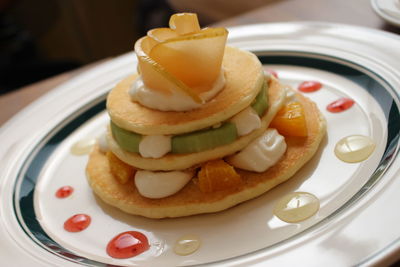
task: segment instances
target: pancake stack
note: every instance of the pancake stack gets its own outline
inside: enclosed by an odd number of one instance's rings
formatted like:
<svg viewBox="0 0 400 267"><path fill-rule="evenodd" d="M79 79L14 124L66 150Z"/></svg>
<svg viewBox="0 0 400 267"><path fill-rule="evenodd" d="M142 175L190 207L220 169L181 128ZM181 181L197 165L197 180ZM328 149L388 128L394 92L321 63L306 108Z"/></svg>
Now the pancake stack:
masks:
<svg viewBox="0 0 400 267"><path fill-rule="evenodd" d="M110 116L110 125L106 134L108 151L104 151L98 144L91 153L87 166L87 176L89 184L93 190L103 201L128 213L153 218L177 217L221 211L258 196L293 176L316 152L325 132L325 121L315 104L300 94L292 93L289 101L287 88L281 85L278 79L269 75L265 76L261 64L255 55L249 52L226 46L223 51L223 56L220 64L225 82L223 88L214 97L195 108L183 111L157 110L132 99L131 89L146 73L135 74L124 79L109 93L107 100L107 109ZM275 164L264 171L245 170L234 166L232 158L265 134L275 119L293 99L301 106L306 127L306 135L289 134L284 136L285 150ZM191 173L192 178L186 182L180 190L164 197L152 197L144 196L137 187L137 175L143 171L156 175L172 172ZM142 156L139 145L146 136L168 136L171 141L171 149L165 154L159 157ZM250 107L259 117L259 125L249 133L240 135L233 118ZM207 180L205 187L203 177L215 172L214 181ZM167 180L161 182L167 186Z"/></svg>

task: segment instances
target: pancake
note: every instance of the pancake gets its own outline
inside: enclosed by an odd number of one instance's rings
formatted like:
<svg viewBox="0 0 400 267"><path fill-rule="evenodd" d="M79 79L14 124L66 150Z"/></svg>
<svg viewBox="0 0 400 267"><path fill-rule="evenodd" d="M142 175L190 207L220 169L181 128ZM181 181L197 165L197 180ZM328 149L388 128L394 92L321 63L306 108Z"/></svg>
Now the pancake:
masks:
<svg viewBox="0 0 400 267"><path fill-rule="evenodd" d="M111 173L108 161L105 154L101 153L98 147L94 148L90 155L86 171L89 184L93 190L103 201L128 213L153 218L179 217L205 213L209 213L221 211L258 196L292 177L306 162L310 160L317 150L326 130L326 123L316 104L298 93L297 98L303 105L306 117L308 132L308 137L285 137L287 148L286 152L276 164L263 173L257 173L236 169L244 181L241 186L211 193L202 193L196 184L197 178L193 178L184 188L177 193L168 197L160 199L151 199L141 196L134 185L133 179L126 184L119 184Z"/></svg>
<svg viewBox="0 0 400 267"><path fill-rule="evenodd" d="M107 99L107 109L112 121L121 128L141 134L148 135L178 134L197 130L212 126L231 117L251 104L260 90L264 80L261 64L258 59L254 54L231 47L226 46L222 65L225 72L226 83L224 89L220 92L211 100L196 109L183 112L166 111L160 111L145 107L131 100L128 92L137 76L135 75L130 76L119 83L110 93Z"/></svg>
<svg viewBox="0 0 400 267"><path fill-rule="evenodd" d="M128 152L119 147L119 146L112 136L110 129L107 134L107 140L111 151L120 159L130 165L140 169L150 170L154 171L159 170L167 171L172 170L180 170L188 168L205 161L221 158L227 155L232 154L243 149L246 145L259 136L265 131L273 118L282 106L283 106L286 94L285 90L276 79L272 78L269 82L268 95L269 106L268 110L261 119L261 127L244 136L240 137L232 143L196 153L186 154L173 154L169 153L161 158L154 159L141 157L140 154Z"/></svg>

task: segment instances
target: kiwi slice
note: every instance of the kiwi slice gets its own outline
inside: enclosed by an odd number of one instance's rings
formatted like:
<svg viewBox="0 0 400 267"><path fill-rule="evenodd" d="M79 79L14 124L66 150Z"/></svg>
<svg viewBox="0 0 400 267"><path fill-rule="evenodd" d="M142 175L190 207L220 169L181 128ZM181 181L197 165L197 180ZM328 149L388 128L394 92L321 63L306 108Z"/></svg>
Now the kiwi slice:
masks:
<svg viewBox="0 0 400 267"><path fill-rule="evenodd" d="M139 134L121 128L111 121L110 126L111 124L111 131L113 136L115 140L121 148L125 150L130 152L139 153L139 144L141 140L142 136Z"/></svg>
<svg viewBox="0 0 400 267"><path fill-rule="evenodd" d="M256 97L251 105L251 106L256 112L260 117L264 114L268 107L268 101L267 86L268 86L266 82L264 82L260 91Z"/></svg>
<svg viewBox="0 0 400 267"><path fill-rule="evenodd" d="M210 128L176 136L172 137L172 153L180 154L189 153L194 153L214 148L219 146L224 145L231 143L237 139L237 133L236 124L229 122L224 122L220 127L216 128Z"/></svg>

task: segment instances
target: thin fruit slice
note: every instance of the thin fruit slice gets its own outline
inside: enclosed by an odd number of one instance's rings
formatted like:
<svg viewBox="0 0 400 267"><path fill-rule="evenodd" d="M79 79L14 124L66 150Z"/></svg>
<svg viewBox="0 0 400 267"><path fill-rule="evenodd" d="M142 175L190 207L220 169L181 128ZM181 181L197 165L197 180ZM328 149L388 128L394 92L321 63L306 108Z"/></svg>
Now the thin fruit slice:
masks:
<svg viewBox="0 0 400 267"><path fill-rule="evenodd" d="M264 82L263 86L251 105L251 106L256 112L260 117L264 114L268 107L268 101L267 86L268 86L266 82Z"/></svg>
<svg viewBox="0 0 400 267"><path fill-rule="evenodd" d="M111 173L112 173L116 180L122 184L128 183L129 179L133 178L136 171L133 167L129 165L122 161L117 157L110 151L109 150L106 154L109 164Z"/></svg>
<svg viewBox="0 0 400 267"><path fill-rule="evenodd" d="M139 63L139 68L141 75L142 80L147 87L153 90L157 90L162 93L166 94L170 94L177 91L180 91L190 96L196 103L201 103L201 99L190 88L167 72L163 67L147 55L145 51L149 50L154 43L148 39L153 39L146 36L137 41L135 45L135 51L137 55Z"/></svg>
<svg viewBox="0 0 400 267"><path fill-rule="evenodd" d="M160 42L158 42L158 41L153 38L146 36L137 41L137 43L135 43L135 45L134 49L138 57L143 56L148 56L148 55L153 47Z"/></svg>
<svg viewBox="0 0 400 267"><path fill-rule="evenodd" d="M175 31L173 29L167 28L156 28L147 32L147 36L150 37L156 41L160 43L161 42L163 42L169 39L179 37L179 34Z"/></svg>
<svg viewBox="0 0 400 267"><path fill-rule="evenodd" d="M182 154L189 153L193 153L202 151L210 149L223 145L231 143L237 139L237 132L235 124L228 122L217 128L214 128L203 130L193 132L172 137L172 153Z"/></svg>
<svg viewBox="0 0 400 267"><path fill-rule="evenodd" d="M162 43L156 44L151 50L149 56L163 67L166 71L192 89L197 95L205 91L210 90L212 85L220 74L223 56L228 32L225 28L210 28L204 29L197 33L170 39Z"/></svg>
<svg viewBox="0 0 400 267"><path fill-rule="evenodd" d="M209 161L204 164L198 174L198 184L201 191L207 193L218 191L230 188L241 185L242 181L240 176L231 165L220 159L220 160Z"/></svg>
<svg viewBox="0 0 400 267"><path fill-rule="evenodd" d="M121 128L111 121L110 125L112 134L115 140L121 148L125 150L130 152L139 153L139 144L142 138L142 136L133 132L129 131L126 130Z"/></svg>
<svg viewBox="0 0 400 267"><path fill-rule="evenodd" d="M281 109L272 121L270 125L271 128L276 128L281 135L288 136L292 136L303 137L307 136L307 132L306 121L303 107L300 102L295 101L287 104Z"/></svg>
<svg viewBox="0 0 400 267"><path fill-rule="evenodd" d="M237 139L237 133L236 124L228 122L217 128L213 128L202 130L180 135L173 136L171 140L171 153L183 154L186 153L194 153L210 149L233 142ZM119 147L128 152L139 153L139 145L142 139L141 135L124 129L111 122L111 130L113 137L119 146Z"/></svg>
<svg viewBox="0 0 400 267"><path fill-rule="evenodd" d="M172 15L170 18L169 24L170 28L174 30L180 35L182 35L196 32L200 31L200 26L198 21L197 14L193 13L179 13Z"/></svg>

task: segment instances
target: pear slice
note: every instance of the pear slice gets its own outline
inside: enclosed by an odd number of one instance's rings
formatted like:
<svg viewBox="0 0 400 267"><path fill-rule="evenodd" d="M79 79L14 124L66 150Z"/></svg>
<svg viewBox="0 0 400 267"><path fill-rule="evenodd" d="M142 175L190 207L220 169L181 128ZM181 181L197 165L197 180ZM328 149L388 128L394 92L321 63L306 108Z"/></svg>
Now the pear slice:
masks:
<svg viewBox="0 0 400 267"><path fill-rule="evenodd" d="M135 45L135 50L139 63L139 70L141 74L141 77L145 85L153 90L157 90L167 95L172 93L178 90L185 93L191 97L196 103L201 103L202 101L198 95L194 93L191 89L182 82L174 77L169 73L159 64L151 58L145 53L145 49L149 49L152 41L149 41L150 38L146 36L137 41ZM142 42L143 44L144 49L142 49Z"/></svg>
<svg viewBox="0 0 400 267"><path fill-rule="evenodd" d="M135 52L139 58L140 55L141 56L148 56L151 50L155 45L159 43L156 39L146 36L144 37L143 37L136 42L134 48Z"/></svg>
<svg viewBox="0 0 400 267"><path fill-rule="evenodd" d="M174 30L180 35L188 34L190 33L194 33L200 31L200 26L198 21L197 14L193 13L179 13L172 15L170 18L169 24L170 28Z"/></svg>
<svg viewBox="0 0 400 267"><path fill-rule="evenodd" d="M177 79L181 81L193 90L197 95L209 89L220 74L223 56L228 32L225 28L208 28L193 34L173 38L157 44L151 50L149 56L158 63L169 73Z"/></svg>
<svg viewBox="0 0 400 267"><path fill-rule="evenodd" d="M169 39L179 37L179 34L175 31L173 29L167 28L156 28L147 32L147 36L150 37L159 43L163 42Z"/></svg>

